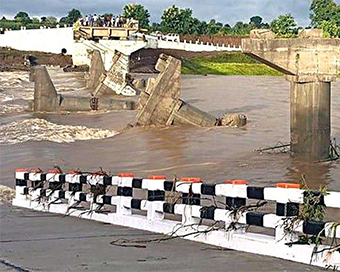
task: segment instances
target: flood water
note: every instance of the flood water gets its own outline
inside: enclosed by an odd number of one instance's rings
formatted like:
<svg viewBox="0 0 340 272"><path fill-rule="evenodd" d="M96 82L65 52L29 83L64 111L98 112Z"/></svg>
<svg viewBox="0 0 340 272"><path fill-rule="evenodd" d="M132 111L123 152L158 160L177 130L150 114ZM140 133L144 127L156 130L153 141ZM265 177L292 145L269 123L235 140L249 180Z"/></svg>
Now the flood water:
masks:
<svg viewBox="0 0 340 272"><path fill-rule="evenodd" d="M134 128L123 130L126 124L133 122L136 111L117 111L106 113L36 114L25 111L27 101L33 97L33 84L28 81L28 74L24 72L0 73L0 110L1 114L0 135L0 154L1 184L14 187L13 170L17 168L38 168L48 170L56 164L66 171L79 168L84 171L98 170L101 166L105 171L115 174L122 172L131 172L138 176L145 177L151 174L166 175L168 179L185 176L200 177L206 182L222 183L227 179L248 179L252 185L274 185L278 182L297 182L304 174L310 188L317 188L321 185L327 185L329 190L340 190L340 161L324 163L302 163L291 158L289 154L270 154L254 152L257 148L274 145L279 142L289 143L289 83L282 77L210 76L182 76L182 98L198 108L218 116L225 112L235 112L244 113L248 119L248 124L243 129L223 127L213 128L175 127L160 129ZM83 73L62 73L54 67L50 72L58 91L84 90ZM332 84L332 136L340 142L340 81Z"/></svg>

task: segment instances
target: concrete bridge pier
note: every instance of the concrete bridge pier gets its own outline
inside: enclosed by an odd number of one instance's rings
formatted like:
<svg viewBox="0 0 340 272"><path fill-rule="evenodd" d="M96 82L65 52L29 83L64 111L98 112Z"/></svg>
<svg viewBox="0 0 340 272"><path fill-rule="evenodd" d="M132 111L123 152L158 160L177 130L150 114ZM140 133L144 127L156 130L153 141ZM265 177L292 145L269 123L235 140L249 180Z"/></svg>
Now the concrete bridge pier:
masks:
<svg viewBox="0 0 340 272"><path fill-rule="evenodd" d="M330 111L331 103L330 99L331 89L331 82L316 81L312 82L298 82L295 77L288 77L287 78L290 82L290 118L291 150L296 157L314 161L326 159L329 157L330 138Z"/></svg>
<svg viewBox="0 0 340 272"><path fill-rule="evenodd" d="M269 30L253 30L250 35L250 39L242 39L242 48L243 52L279 71L286 74L286 78L290 83L290 116L291 149L293 156L306 161L321 161L329 158L331 123L330 125L331 91L331 82L336 80L337 76L340 72L340 39L331 39L323 38L323 31L318 29L301 30L297 38L281 39L276 39L274 33Z"/></svg>

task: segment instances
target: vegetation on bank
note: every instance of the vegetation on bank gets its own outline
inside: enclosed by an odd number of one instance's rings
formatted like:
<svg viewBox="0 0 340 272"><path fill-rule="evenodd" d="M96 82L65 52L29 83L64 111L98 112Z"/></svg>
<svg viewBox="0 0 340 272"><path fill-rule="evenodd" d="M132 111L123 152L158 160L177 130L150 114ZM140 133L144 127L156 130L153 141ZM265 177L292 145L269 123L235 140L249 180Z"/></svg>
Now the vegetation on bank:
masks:
<svg viewBox="0 0 340 272"><path fill-rule="evenodd" d="M183 60L182 65L182 74L190 74L203 75L207 74L222 75L246 75L250 76L255 75L282 76L283 74L273 69L268 66L257 61L241 53L223 53L215 56L203 57L196 57L188 59Z"/></svg>
<svg viewBox="0 0 340 272"><path fill-rule="evenodd" d="M174 5L167 8L162 13L160 22L154 22L150 23L150 13L142 4L126 4L123 8L122 16L126 18L132 18L139 21L140 26L150 32L154 32L159 31L165 34L170 33L174 33L182 35L238 36L248 35L252 29L265 28L269 28L280 37L294 37L302 27L297 25L297 23L291 14L282 15L270 22L264 22L262 17L258 15L254 15L246 22L240 21L233 25L213 19L209 21L200 20L194 16L192 8L181 8ZM340 37L340 5L333 0L311 0L310 11L310 24L307 28L322 28L326 37ZM0 28L20 29L21 25L30 28L38 28L42 25L51 27L55 27L58 24L72 24L84 15L78 9L72 9L67 16L60 18L58 22L56 17L51 16L35 17L31 18L26 12L21 11L15 15L14 20L9 20L4 17L0 20ZM102 15L112 15L112 13L106 13Z"/></svg>

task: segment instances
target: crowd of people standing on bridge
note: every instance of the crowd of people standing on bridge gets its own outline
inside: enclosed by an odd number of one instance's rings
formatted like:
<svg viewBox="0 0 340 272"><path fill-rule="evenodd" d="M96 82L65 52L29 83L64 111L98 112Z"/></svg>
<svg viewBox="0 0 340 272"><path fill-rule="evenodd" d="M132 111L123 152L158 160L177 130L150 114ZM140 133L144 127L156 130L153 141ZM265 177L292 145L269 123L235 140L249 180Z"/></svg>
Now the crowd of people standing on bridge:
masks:
<svg viewBox="0 0 340 272"><path fill-rule="evenodd" d="M84 26L101 27L138 27L138 21L133 19L127 18L125 18L119 15L115 16L116 15L104 15L90 14L83 17L82 16L79 20L80 25Z"/></svg>

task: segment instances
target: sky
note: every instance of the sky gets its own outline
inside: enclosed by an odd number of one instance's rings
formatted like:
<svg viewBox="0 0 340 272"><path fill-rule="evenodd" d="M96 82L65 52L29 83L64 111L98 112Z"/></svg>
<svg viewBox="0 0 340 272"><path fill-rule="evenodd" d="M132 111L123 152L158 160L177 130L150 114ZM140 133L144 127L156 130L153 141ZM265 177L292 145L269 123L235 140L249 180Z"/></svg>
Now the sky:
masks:
<svg viewBox="0 0 340 272"><path fill-rule="evenodd" d="M108 12L116 14L121 14L123 5L133 2L144 5L151 15L150 22L159 22L163 10L174 4L182 8L191 8L195 17L199 19L208 21L214 19L224 24L228 23L233 26L237 21L249 22L249 18L255 15L260 15L264 20L264 22L269 22L281 14L291 13L298 23L298 25L305 26L309 26L309 8L312 0L214 0L140 0L138 1L118 0L25 0L0 0L0 16L4 16L9 19L14 17L17 12L22 11L26 11L31 17L54 16L59 18L67 15L68 11L74 8L78 9L84 14L93 13L102 14ZM340 4L340 0L335 0L336 4Z"/></svg>

